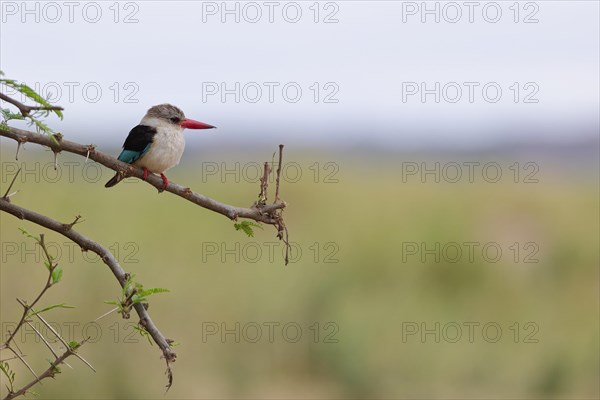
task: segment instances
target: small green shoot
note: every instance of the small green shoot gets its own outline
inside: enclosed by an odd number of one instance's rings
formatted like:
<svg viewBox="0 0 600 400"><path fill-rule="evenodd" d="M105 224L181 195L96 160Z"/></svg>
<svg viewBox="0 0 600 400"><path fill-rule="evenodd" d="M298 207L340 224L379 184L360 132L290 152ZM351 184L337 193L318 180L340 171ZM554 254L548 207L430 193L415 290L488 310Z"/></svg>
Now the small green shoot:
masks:
<svg viewBox="0 0 600 400"><path fill-rule="evenodd" d="M254 237L254 232L253 227L264 229L262 226L254 222L250 221L243 221L240 223L234 223L234 227L237 231L241 230L249 237Z"/></svg>
<svg viewBox="0 0 600 400"><path fill-rule="evenodd" d="M9 385L9 390L12 394L14 391L14 386L13 388L15 377L15 373L11 370L9 365L8 362L0 362L0 371L7 377Z"/></svg>
<svg viewBox="0 0 600 400"><path fill-rule="evenodd" d="M147 297L153 294L169 292L169 290L164 288L153 288L145 289L142 284L134 281L133 279L135 275L130 275L122 289L122 298L116 301L105 301L103 303L117 306L117 310L125 319L129 318L132 306L137 303L147 303Z"/></svg>

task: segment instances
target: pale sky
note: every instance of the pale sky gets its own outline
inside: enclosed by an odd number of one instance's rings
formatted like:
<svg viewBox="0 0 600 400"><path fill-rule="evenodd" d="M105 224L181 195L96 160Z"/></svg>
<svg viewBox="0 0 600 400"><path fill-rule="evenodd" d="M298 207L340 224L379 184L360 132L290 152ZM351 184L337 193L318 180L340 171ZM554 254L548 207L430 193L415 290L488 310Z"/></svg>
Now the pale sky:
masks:
<svg viewBox="0 0 600 400"><path fill-rule="evenodd" d="M203 140L231 140L239 143L282 142L289 144L323 145L368 143L386 147L438 144L460 147L519 139L534 141L566 141L598 136L600 102L599 97L599 3L595 1L477 2L427 2L425 11L421 1L249 2L152 1L118 2L40 2L2 1L0 67L11 78L24 81L48 96L49 92L66 109L64 122L50 120L51 125L77 141L119 144L151 105L169 102L182 108L188 117L216 125L219 131Z"/></svg>

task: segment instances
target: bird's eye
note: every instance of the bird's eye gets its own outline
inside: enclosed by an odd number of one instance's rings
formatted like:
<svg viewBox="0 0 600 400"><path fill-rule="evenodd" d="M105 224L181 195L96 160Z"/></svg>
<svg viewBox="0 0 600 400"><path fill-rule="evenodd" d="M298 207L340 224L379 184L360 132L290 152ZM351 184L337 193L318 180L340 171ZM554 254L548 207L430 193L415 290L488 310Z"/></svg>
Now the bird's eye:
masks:
<svg viewBox="0 0 600 400"><path fill-rule="evenodd" d="M180 121L181 120L177 117L171 117L170 120L174 123L179 123Z"/></svg>

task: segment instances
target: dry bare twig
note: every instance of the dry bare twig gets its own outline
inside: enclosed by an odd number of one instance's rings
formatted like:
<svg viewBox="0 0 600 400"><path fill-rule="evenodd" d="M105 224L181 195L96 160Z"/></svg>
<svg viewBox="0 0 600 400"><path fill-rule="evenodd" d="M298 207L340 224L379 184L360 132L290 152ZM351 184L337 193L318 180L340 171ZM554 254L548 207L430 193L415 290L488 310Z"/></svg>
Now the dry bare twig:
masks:
<svg viewBox="0 0 600 400"><path fill-rule="evenodd" d="M50 136L8 126L8 130L0 130L0 135L22 143L29 142L48 147L55 153L65 151L87 157L117 172L121 173L125 176L143 179L143 173L142 169L120 161L115 158L97 150L94 145L84 145L66 140L60 134L54 135L55 140ZM249 208L237 207L225 204L193 191L189 188L170 182L165 190L183 198L202 207L223 215L233 220L240 218L245 218L271 225L277 225L277 218L273 215L275 211L286 207L286 203L282 201L261 207L253 207ZM151 173L145 181L159 190L161 190L164 184L161 178Z"/></svg>

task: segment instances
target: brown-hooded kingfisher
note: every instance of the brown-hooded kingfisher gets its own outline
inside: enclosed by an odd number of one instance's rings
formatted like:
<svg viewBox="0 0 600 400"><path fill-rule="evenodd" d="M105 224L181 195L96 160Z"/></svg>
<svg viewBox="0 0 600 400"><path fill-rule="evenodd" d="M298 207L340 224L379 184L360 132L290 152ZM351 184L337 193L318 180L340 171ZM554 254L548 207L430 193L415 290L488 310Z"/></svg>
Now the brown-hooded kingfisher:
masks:
<svg viewBox="0 0 600 400"><path fill-rule="evenodd" d="M144 179L146 179L149 172L160 174L164 184L163 189L168 186L168 178L164 175L165 171L178 164L184 151L185 144L183 129L212 129L214 126L186 118L182 110L170 104L162 104L151 107L138 125L131 130L123 145L123 149L118 158L119 160L142 168L144 172ZM113 186L120 182L123 178L122 174L118 173L104 185L108 188Z"/></svg>

